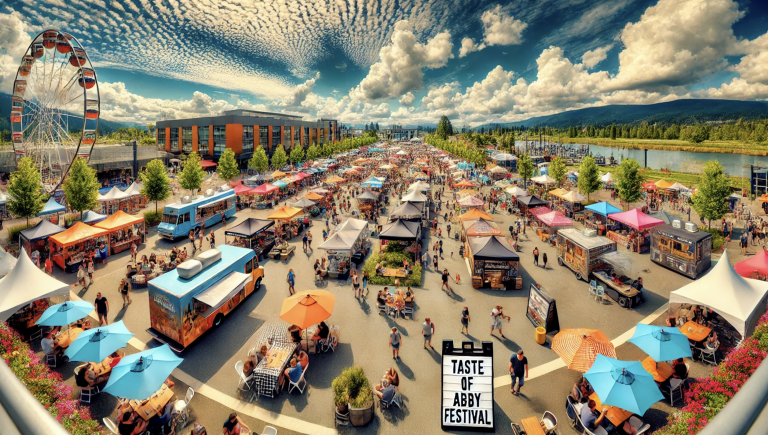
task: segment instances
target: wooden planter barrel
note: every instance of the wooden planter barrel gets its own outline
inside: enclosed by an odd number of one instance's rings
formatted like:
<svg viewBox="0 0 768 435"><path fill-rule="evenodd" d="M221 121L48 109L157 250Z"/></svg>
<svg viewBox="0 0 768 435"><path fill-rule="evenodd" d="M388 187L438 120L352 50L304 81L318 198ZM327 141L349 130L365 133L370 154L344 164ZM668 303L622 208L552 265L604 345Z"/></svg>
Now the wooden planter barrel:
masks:
<svg viewBox="0 0 768 435"><path fill-rule="evenodd" d="M363 426L371 422L373 418L374 414L374 402L372 399L369 406L364 408L354 408L348 405L349 417L351 425L356 427Z"/></svg>

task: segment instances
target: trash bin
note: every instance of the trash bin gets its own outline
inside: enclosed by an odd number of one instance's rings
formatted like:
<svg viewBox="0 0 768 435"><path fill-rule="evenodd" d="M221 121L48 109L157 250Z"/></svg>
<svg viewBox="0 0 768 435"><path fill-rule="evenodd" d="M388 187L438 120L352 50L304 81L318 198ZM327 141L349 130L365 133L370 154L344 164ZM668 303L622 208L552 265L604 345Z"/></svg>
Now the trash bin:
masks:
<svg viewBox="0 0 768 435"><path fill-rule="evenodd" d="M535 330L536 338L536 342L541 345L544 345L546 342L546 331L544 327L537 327Z"/></svg>

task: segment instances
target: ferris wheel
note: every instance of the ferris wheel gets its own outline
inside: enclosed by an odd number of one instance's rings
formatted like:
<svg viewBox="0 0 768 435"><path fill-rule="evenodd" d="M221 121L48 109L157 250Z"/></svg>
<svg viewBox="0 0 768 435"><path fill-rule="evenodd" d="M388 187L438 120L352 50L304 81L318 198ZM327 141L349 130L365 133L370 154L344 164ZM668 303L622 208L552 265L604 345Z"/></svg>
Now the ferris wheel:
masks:
<svg viewBox="0 0 768 435"><path fill-rule="evenodd" d="M71 35L52 29L48 29L37 35L33 40L22 59L14 83L11 114L12 140L17 162L23 157L31 157L40 171L43 186L48 193L55 192L64 180L74 159L78 157L88 159L96 141L100 111L99 89L95 71L85 50L78 40Z"/></svg>

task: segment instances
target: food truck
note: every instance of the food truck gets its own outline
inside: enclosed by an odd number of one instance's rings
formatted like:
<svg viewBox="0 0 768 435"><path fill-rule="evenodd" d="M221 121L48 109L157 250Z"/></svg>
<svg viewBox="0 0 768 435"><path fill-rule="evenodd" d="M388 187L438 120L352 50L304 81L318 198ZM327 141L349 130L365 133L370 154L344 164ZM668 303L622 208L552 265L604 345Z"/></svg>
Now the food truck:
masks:
<svg viewBox="0 0 768 435"><path fill-rule="evenodd" d="M472 284L475 289L483 287L505 290L522 288L522 279L519 275L519 257L505 239L500 236L487 236L483 237L468 237L466 244L468 248L468 256L472 273Z"/></svg>
<svg viewBox="0 0 768 435"><path fill-rule="evenodd" d="M575 229L560 229L557 234L557 245L558 265L565 266L572 270L579 280L588 280L591 273L598 268L605 267L605 262L600 259L601 255L611 252L617 252L617 244L609 239L601 236L597 236L595 230L587 230L583 232Z"/></svg>
<svg viewBox="0 0 768 435"><path fill-rule="evenodd" d="M158 234L163 238L171 240L187 236L189 231L201 227L204 222L206 229L222 220L222 213L228 218L234 215L236 211L236 197L233 189L224 186L220 189L216 191L209 189L204 196L200 196L193 199L185 196L180 202L168 205L164 207L162 219L158 227Z"/></svg>
<svg viewBox="0 0 768 435"><path fill-rule="evenodd" d="M180 264L177 268L149 281L148 288L150 311L150 327L147 331L157 340L166 344L179 353L191 344L208 330L221 324L223 319L227 315L249 295L260 288L264 273L263 266L257 266L253 249L226 245L221 245L217 248L208 250L196 256L194 260L188 260Z"/></svg>
<svg viewBox="0 0 768 435"><path fill-rule="evenodd" d="M695 223L688 222L683 224L681 220L673 220L671 225L667 224L659 225L651 229L651 261L693 279L710 268L711 264L712 234L699 230Z"/></svg>

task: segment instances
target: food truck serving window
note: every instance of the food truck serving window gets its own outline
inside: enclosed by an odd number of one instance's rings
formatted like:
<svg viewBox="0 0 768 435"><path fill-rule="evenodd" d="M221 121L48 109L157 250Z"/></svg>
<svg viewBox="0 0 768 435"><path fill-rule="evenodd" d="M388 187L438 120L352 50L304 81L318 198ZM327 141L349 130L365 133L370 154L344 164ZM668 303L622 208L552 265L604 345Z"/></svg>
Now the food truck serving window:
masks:
<svg viewBox="0 0 768 435"><path fill-rule="evenodd" d="M190 213L188 212L180 215L179 214L178 224L182 224L183 223L188 222L191 220L190 217Z"/></svg>

